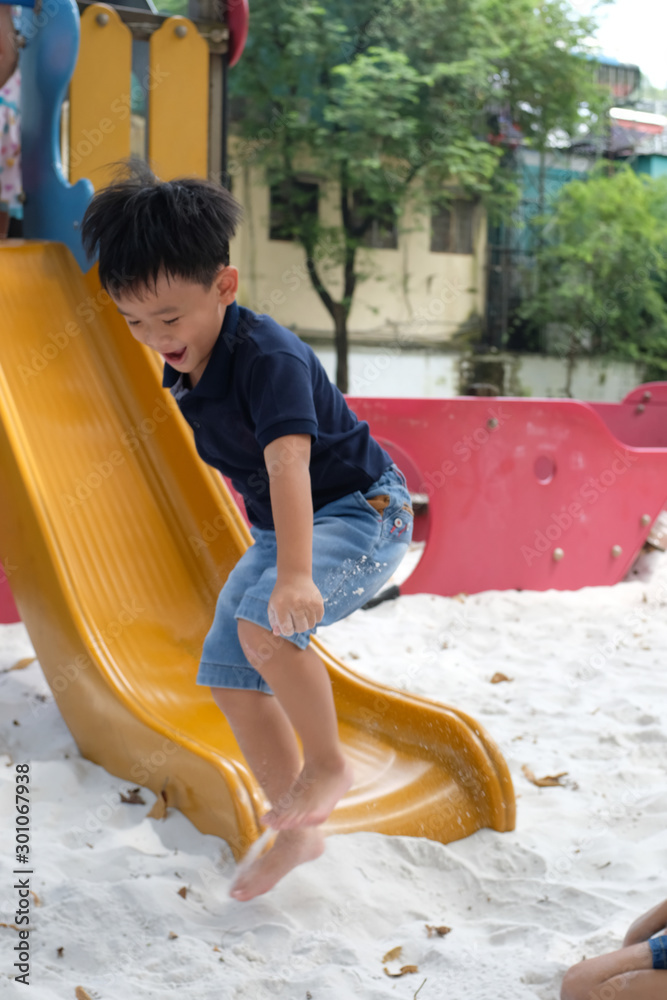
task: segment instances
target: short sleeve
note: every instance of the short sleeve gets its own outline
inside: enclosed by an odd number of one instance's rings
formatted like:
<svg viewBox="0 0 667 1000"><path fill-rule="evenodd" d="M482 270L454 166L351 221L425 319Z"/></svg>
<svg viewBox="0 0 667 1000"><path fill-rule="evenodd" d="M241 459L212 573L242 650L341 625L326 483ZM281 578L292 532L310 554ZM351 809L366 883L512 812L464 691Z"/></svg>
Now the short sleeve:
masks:
<svg viewBox="0 0 667 1000"><path fill-rule="evenodd" d="M313 394L313 382L309 366L304 360L286 350L259 355L252 366L250 381L250 411L255 424L255 437L262 451L275 439L290 434L310 434L313 440L317 440L318 424Z"/></svg>

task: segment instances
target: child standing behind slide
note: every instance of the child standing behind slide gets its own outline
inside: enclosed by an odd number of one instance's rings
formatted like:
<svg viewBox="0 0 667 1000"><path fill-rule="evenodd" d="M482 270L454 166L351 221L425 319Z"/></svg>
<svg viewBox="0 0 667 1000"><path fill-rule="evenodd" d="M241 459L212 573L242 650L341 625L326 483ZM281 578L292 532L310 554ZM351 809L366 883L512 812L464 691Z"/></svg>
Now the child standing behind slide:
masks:
<svg viewBox="0 0 667 1000"><path fill-rule="evenodd" d="M583 961L571 968L566 974L562 985L561 1000L665 1000L667 996L667 899L633 923L626 935L621 949L606 955Z"/></svg>
<svg viewBox="0 0 667 1000"><path fill-rule="evenodd" d="M12 18L12 7L0 3L0 239L6 238L9 232L10 218L22 218L22 208L20 200L21 192L20 151L20 71L18 67L18 41Z"/></svg>

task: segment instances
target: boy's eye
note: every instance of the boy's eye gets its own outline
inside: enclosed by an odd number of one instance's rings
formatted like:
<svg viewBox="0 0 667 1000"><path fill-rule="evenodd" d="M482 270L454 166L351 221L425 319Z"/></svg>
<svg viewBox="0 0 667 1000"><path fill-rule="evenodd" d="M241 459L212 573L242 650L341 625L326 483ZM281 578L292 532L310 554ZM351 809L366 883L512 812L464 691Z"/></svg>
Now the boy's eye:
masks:
<svg viewBox="0 0 667 1000"><path fill-rule="evenodd" d="M169 320L164 321L166 325L172 325L180 319L180 317L176 317L176 318ZM134 326L139 325L140 321L134 321L128 320L128 326Z"/></svg>

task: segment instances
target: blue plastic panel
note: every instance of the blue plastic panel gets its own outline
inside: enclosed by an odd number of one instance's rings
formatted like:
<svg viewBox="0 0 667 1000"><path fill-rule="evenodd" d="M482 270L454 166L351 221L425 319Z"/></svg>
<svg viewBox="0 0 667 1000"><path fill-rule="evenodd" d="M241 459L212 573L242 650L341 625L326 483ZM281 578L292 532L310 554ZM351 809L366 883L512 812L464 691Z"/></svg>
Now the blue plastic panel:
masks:
<svg viewBox="0 0 667 1000"><path fill-rule="evenodd" d="M23 185L26 199L24 206L24 237L61 241L67 245L84 272L91 266L82 249L79 229L81 220L94 191L91 181L81 180L72 186L64 175L60 155L60 111L77 59L80 33L78 8L74 0L44 0L38 13L23 9L20 30L27 43L20 55L22 82L22 149Z"/></svg>

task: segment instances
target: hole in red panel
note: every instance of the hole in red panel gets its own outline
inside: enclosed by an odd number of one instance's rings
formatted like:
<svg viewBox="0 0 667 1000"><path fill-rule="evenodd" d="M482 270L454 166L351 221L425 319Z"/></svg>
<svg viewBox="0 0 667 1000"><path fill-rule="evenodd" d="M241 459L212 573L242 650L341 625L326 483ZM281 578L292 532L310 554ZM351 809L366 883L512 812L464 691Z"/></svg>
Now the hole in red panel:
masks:
<svg viewBox="0 0 667 1000"><path fill-rule="evenodd" d="M556 468L555 462L548 456L542 455L537 458L534 465L534 470L536 477L540 483L547 484L552 481L555 474Z"/></svg>

